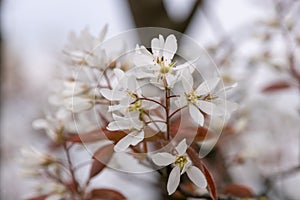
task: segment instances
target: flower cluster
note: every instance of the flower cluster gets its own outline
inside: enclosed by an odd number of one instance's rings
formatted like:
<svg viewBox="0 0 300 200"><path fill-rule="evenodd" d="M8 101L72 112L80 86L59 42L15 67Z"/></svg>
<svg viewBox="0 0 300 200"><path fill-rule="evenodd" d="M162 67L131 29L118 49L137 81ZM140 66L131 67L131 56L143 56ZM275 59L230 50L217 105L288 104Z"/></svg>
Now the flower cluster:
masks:
<svg viewBox="0 0 300 200"><path fill-rule="evenodd" d="M82 31L79 37L71 34L70 41L63 52L68 56L64 63L73 70L79 68L80 72L76 76L72 73L67 73L61 82L62 86L57 88L55 93L49 100L55 108L55 114L50 114L44 119L40 119L34 122L34 128L45 129L54 142L62 146L66 153L68 162L66 166L70 171L73 187L68 186L65 190L71 190L72 198L100 194L99 190L94 193L87 189L90 181L93 177L102 171L103 165L98 165L96 160L108 162L115 152L127 153L131 155L135 153L144 155L135 158L152 168L168 176L167 190L170 195L174 193L180 184L180 175L185 173L196 187L203 188L207 186L206 176L199 165L193 165L195 158L190 157L187 153L188 146L186 141L192 141L191 133L186 133L178 139L176 135L178 131L174 131L174 127L178 127L180 116L184 119L184 123L188 123L192 126L208 128L209 119L215 117L228 117L236 108L236 104L228 101L222 97L222 80L218 77L213 77L209 80L204 80L199 85L194 79L201 80L195 61L182 62L176 54L178 48L176 37L172 34L165 38L161 35L151 40L151 52L144 46L137 45L134 51L125 56L116 57L109 55L102 45L106 31L106 26L98 37L91 36L87 30ZM108 140L110 144L99 148L93 155L94 161L90 170L90 176L86 182L84 188L80 188L79 180L77 180L73 169L69 151L74 143L80 143L78 138L82 138L82 142L95 142L101 140ZM72 116L77 122L75 126L78 133L74 133L74 125L72 125ZM43 165L48 162L36 159L39 165ZM91 119L96 112L96 120ZM168 144L169 148L164 148L164 144ZM101 124L100 132L98 124Z"/></svg>

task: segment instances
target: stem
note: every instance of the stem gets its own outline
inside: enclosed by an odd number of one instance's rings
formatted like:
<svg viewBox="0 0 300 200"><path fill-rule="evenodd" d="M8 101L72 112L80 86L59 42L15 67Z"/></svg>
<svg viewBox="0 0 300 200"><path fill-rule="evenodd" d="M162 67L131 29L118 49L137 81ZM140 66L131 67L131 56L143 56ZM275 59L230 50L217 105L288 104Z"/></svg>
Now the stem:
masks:
<svg viewBox="0 0 300 200"><path fill-rule="evenodd" d="M161 106L165 109L166 109L165 105L164 105L161 103L155 100L144 97L139 99L140 100L144 100L153 102Z"/></svg>
<svg viewBox="0 0 300 200"><path fill-rule="evenodd" d="M167 134L167 138L169 141L170 137L170 119L169 115L170 109L170 91L168 87L168 85L166 79L164 79L163 82L164 82L165 92L165 104L166 118Z"/></svg>
<svg viewBox="0 0 300 200"><path fill-rule="evenodd" d="M77 194L81 193L79 191L78 185L79 187L79 185L75 177L75 173L73 169L73 165L71 160L70 153L69 151L72 146L71 144L68 148L67 146L67 144L65 141L63 144L63 147L65 151L67 159L68 164L68 168L70 172L72 181L75 187L74 187L76 190ZM72 192L72 196L74 200L76 198L74 198L76 194L75 194L73 190Z"/></svg>
<svg viewBox="0 0 300 200"><path fill-rule="evenodd" d="M108 88L111 89L112 89L112 87L110 81L106 72L105 70L104 73L103 73L106 81L108 85Z"/></svg>
<svg viewBox="0 0 300 200"><path fill-rule="evenodd" d="M187 107L187 106L188 105L184 106L174 111L169 117L170 118L171 118L178 112L183 109Z"/></svg>
<svg viewBox="0 0 300 200"><path fill-rule="evenodd" d="M167 98L181 97L180 96L180 95L172 95Z"/></svg>
<svg viewBox="0 0 300 200"><path fill-rule="evenodd" d="M161 120L152 120L144 123L147 123L145 124L156 123L167 123L165 121Z"/></svg>

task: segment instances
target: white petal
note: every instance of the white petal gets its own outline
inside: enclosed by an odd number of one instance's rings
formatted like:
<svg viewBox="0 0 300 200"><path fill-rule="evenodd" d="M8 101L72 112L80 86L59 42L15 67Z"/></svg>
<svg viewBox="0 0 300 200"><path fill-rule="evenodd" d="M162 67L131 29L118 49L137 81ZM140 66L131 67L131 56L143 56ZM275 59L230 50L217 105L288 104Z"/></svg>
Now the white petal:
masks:
<svg viewBox="0 0 300 200"><path fill-rule="evenodd" d="M176 158L176 157L168 153L164 153L166 152L163 153L159 153L155 154L151 157L154 163L159 166L166 166L170 165L170 164L175 162Z"/></svg>
<svg viewBox="0 0 300 200"><path fill-rule="evenodd" d="M130 122L131 121L127 121L123 120L124 121L119 120L121 121L113 121L108 124L107 129L108 130L112 131L121 130L126 130L131 128L132 126Z"/></svg>
<svg viewBox="0 0 300 200"><path fill-rule="evenodd" d="M45 129L49 126L47 121L44 119L36 119L38 120L34 120L32 124L32 127L35 129Z"/></svg>
<svg viewBox="0 0 300 200"><path fill-rule="evenodd" d="M153 62L153 58L151 54L151 56L142 54L136 54L138 55L133 55L132 57L133 63L134 63L136 67L144 67L155 64Z"/></svg>
<svg viewBox="0 0 300 200"><path fill-rule="evenodd" d="M190 66L190 63L189 62L185 62L185 63L178 65L174 68L175 71L184 69Z"/></svg>
<svg viewBox="0 0 300 200"><path fill-rule="evenodd" d="M200 85L196 90L197 94L202 95L208 94L209 93L213 90L214 90L218 83L219 83L220 79L221 78L215 78L210 80L209 80L202 83Z"/></svg>
<svg viewBox="0 0 300 200"><path fill-rule="evenodd" d="M196 63L199 59L199 57L196 58L196 59L189 61L186 62L182 64L175 67L174 70L179 70L187 68L190 74L192 74L194 71L196 67L195 63L196 65Z"/></svg>
<svg viewBox="0 0 300 200"><path fill-rule="evenodd" d="M177 48L177 42L176 37L172 34L173 35L169 35L166 39L163 50L163 54L164 60L167 59L169 61L171 61L174 56L175 52L176 54Z"/></svg>
<svg viewBox="0 0 300 200"><path fill-rule="evenodd" d="M187 170L186 172L189 178L197 187L201 188L205 188L207 186L207 182L205 177L201 170L198 168L194 166L190 166Z"/></svg>
<svg viewBox="0 0 300 200"><path fill-rule="evenodd" d="M120 70L122 69L115 68L114 71L114 73L119 81L124 77L124 71Z"/></svg>
<svg viewBox="0 0 300 200"><path fill-rule="evenodd" d="M181 175L185 173L188 168L192 165L192 163L189 159L185 165L184 165L182 170L181 171Z"/></svg>
<svg viewBox="0 0 300 200"><path fill-rule="evenodd" d="M86 99L81 97L72 97L65 99L64 104L67 109L73 111L71 112L77 113L92 108L93 104L90 99Z"/></svg>
<svg viewBox="0 0 300 200"><path fill-rule="evenodd" d="M190 93L193 89L193 83L194 83L192 75L189 72L189 70L184 70L182 73L182 78L181 76L182 82L182 84L184 89L186 93Z"/></svg>
<svg viewBox="0 0 300 200"><path fill-rule="evenodd" d="M119 105L113 105L108 107L108 112L120 111L123 112L123 111L126 107L123 106L123 105L117 104Z"/></svg>
<svg viewBox="0 0 300 200"><path fill-rule="evenodd" d="M136 80L134 76L132 76L128 78L127 82L127 86L130 91L134 92L137 88L137 84Z"/></svg>
<svg viewBox="0 0 300 200"><path fill-rule="evenodd" d="M180 156L184 154L185 154L186 151L188 147L186 143L186 139L184 139L175 147L177 148L175 148L178 153Z"/></svg>
<svg viewBox="0 0 300 200"><path fill-rule="evenodd" d="M173 194L176 190L180 182L180 167L176 165L172 170L169 176L167 184L167 190L169 195Z"/></svg>
<svg viewBox="0 0 300 200"><path fill-rule="evenodd" d="M204 122L204 117L200 111L197 107L191 104L189 104L189 111L190 115L192 118L198 125L203 126Z"/></svg>
<svg viewBox="0 0 300 200"><path fill-rule="evenodd" d="M149 56L153 57L152 56L152 54L144 47L146 46L141 45L143 46L136 45L136 50L135 48L136 54L143 54Z"/></svg>
<svg viewBox="0 0 300 200"><path fill-rule="evenodd" d="M129 121L128 120L127 118L113 113L112 116L115 121L123 121L121 120L125 121Z"/></svg>
<svg viewBox="0 0 300 200"><path fill-rule="evenodd" d="M199 103L198 105L201 110L209 115L213 115L214 113L214 111L217 112L216 107L216 105L212 103L207 101L201 101L203 100L197 102ZM217 113L215 113L216 114L217 116Z"/></svg>
<svg viewBox="0 0 300 200"><path fill-rule="evenodd" d="M108 24L104 24L106 25L104 26L99 34L98 39L99 42L102 42L104 39L107 33L108 28Z"/></svg>
<svg viewBox="0 0 300 200"><path fill-rule="evenodd" d="M134 145L136 145L144 139L144 131L138 132L140 131L134 131L128 134L128 135L124 137L114 146L114 150L117 152L125 151L130 145L136 146Z"/></svg>
<svg viewBox="0 0 300 200"><path fill-rule="evenodd" d="M155 38L151 40L151 46L152 52L155 57L158 57L159 56L159 52L161 49L160 42L158 38Z"/></svg>
<svg viewBox="0 0 300 200"><path fill-rule="evenodd" d="M44 200L60 200L64 198L60 195L58 194L54 194L49 196Z"/></svg>
<svg viewBox="0 0 300 200"><path fill-rule="evenodd" d="M100 90L101 95L105 97L107 99L111 101L118 101L125 97L125 95L126 95L124 91L111 90L106 88Z"/></svg>
<svg viewBox="0 0 300 200"><path fill-rule="evenodd" d="M180 94L179 100L176 100L175 102L176 106L180 108L187 105L188 103L186 99L186 97L183 93L181 96Z"/></svg>

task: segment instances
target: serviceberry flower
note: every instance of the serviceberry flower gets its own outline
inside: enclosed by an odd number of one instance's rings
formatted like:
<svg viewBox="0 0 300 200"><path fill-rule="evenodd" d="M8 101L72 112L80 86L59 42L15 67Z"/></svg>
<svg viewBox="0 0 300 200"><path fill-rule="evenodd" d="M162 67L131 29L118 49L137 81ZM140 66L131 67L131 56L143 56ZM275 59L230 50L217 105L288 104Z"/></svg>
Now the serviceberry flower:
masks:
<svg viewBox="0 0 300 200"><path fill-rule="evenodd" d="M161 35L157 38L152 39L151 44L152 54L143 46L139 47L138 45L136 48L136 54L133 58L133 61L137 68L137 69L142 68L142 70L137 72L136 76L140 78L150 78L150 82L155 85L162 89L166 87L172 88L179 79L180 75L177 71L184 68L188 66L187 64L177 65L172 60L177 50L177 41L175 35L171 34L164 40L163 36Z"/></svg>
<svg viewBox="0 0 300 200"><path fill-rule="evenodd" d="M123 130L121 131L129 130L129 133L124 137L114 146L114 151L119 152L124 151L131 145L135 146L136 145L144 139L144 131L145 123L141 120L140 119L140 113L136 111L135 111L126 116L121 116L114 114L113 115L114 121L110 122L107 127L108 130L112 131Z"/></svg>
<svg viewBox="0 0 300 200"><path fill-rule="evenodd" d="M204 124L204 117L202 113L203 112L209 115L213 115L218 116L227 115L236 110L237 106L234 102L225 101L224 99L220 98L219 91L216 92L215 89L220 82L220 78L214 78L203 82L194 90L194 81L192 76L187 69L182 72L182 83L184 91L180 96L179 100L176 102L178 107L188 106L189 113L192 118L198 125L203 126Z"/></svg>
<svg viewBox="0 0 300 200"><path fill-rule="evenodd" d="M189 178L196 186L200 188L204 188L207 186L207 182L205 177L201 170L198 168L192 165L192 163L186 153L186 151L188 147L184 138L175 148L176 153L175 155L165 152L154 154L152 157L153 162L157 165L160 166L167 166L171 164L172 164L173 168L170 174L169 175L167 186L167 190L169 194L169 195L175 192L180 182L180 176L186 172Z"/></svg>

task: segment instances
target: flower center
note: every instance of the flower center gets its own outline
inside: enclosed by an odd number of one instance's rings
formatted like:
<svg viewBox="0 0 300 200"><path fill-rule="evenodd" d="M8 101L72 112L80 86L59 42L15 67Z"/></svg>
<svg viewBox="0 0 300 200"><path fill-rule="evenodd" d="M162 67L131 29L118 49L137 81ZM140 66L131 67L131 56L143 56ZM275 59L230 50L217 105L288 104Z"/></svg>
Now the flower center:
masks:
<svg viewBox="0 0 300 200"><path fill-rule="evenodd" d="M205 96L203 100L209 101L214 100L218 97L211 95L213 94L207 94L209 95Z"/></svg>
<svg viewBox="0 0 300 200"><path fill-rule="evenodd" d="M188 162L187 157L188 156L177 156L175 161L175 165L178 165L180 168L182 170L185 164Z"/></svg>
<svg viewBox="0 0 300 200"><path fill-rule="evenodd" d="M171 63L166 65L165 61L161 61L157 62L161 67L159 71L160 74L164 75L169 73L172 72L172 68L176 65L174 64L176 63L172 62Z"/></svg>
<svg viewBox="0 0 300 200"><path fill-rule="evenodd" d="M129 110L130 112L135 111L141 111L142 109L142 101L138 100L135 101L129 105Z"/></svg>
<svg viewBox="0 0 300 200"><path fill-rule="evenodd" d="M135 111L141 111L142 109L142 101L141 101L136 93L129 91L127 91L127 95L131 97L132 99L133 97L133 101L130 104L128 108L128 109L130 112Z"/></svg>
<svg viewBox="0 0 300 200"><path fill-rule="evenodd" d="M188 93L185 94L186 96L187 101L192 103L196 103L196 101L200 98L202 97L198 95L194 92L196 91L193 91L191 92L187 94Z"/></svg>

